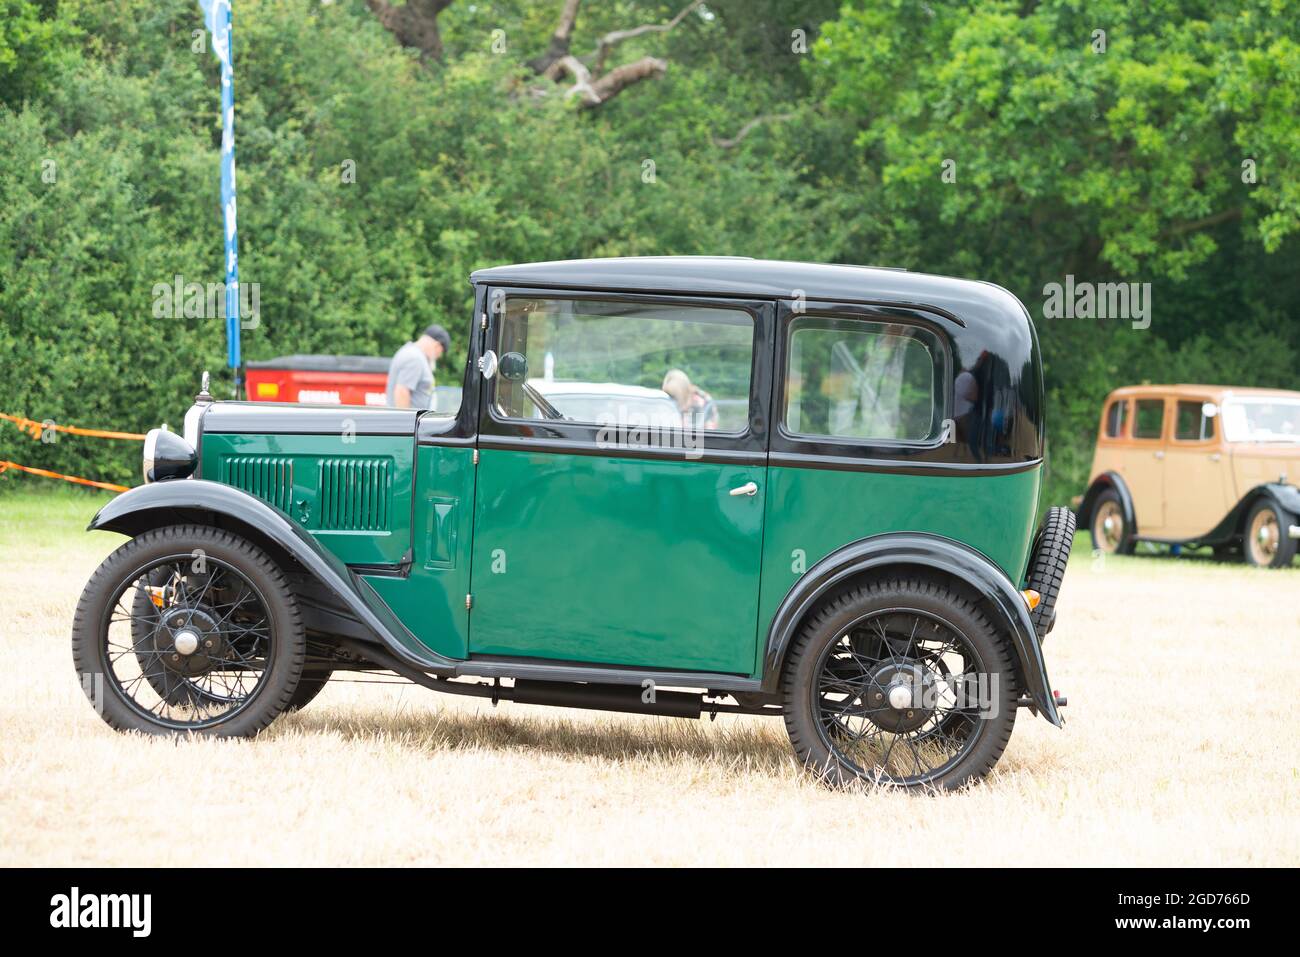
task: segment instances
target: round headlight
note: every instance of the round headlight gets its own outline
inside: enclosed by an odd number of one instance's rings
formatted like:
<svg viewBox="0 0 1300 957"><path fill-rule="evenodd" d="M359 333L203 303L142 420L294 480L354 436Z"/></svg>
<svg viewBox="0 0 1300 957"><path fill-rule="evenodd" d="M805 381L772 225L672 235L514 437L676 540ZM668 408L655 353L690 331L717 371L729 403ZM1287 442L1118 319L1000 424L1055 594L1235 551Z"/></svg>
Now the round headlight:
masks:
<svg viewBox="0 0 1300 957"><path fill-rule="evenodd" d="M162 429L152 429L146 435L143 457L143 474L145 483L187 477L193 473L197 465L197 456L193 447L183 437Z"/></svg>

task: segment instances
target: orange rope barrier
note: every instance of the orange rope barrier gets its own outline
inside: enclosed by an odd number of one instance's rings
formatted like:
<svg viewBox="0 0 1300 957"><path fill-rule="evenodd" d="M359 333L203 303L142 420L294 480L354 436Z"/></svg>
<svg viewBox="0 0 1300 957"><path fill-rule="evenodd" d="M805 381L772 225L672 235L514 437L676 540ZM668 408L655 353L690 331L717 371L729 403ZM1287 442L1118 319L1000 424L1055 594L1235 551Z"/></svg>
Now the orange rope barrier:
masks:
<svg viewBox="0 0 1300 957"><path fill-rule="evenodd" d="M0 460L0 474L10 468L19 470L36 475L55 478L75 483L116 492L123 492L128 491L129 487L104 482L100 482L37 468L22 465L4 460Z"/></svg>
<svg viewBox="0 0 1300 957"><path fill-rule="evenodd" d="M24 431L29 433L33 439L40 439L45 429L52 429L59 432L84 436L124 440L136 440L141 441L145 439L145 435L135 433L90 429L71 426L65 426L52 423L45 424L23 417L0 413L0 418L12 422Z"/></svg>

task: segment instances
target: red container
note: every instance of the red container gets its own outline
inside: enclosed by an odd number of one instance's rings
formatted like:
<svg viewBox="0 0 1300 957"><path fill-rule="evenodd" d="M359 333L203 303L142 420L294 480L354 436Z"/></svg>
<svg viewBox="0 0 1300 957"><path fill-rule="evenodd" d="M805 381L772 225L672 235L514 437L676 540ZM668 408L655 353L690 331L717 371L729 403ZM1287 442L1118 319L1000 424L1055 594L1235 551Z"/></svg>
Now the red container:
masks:
<svg viewBox="0 0 1300 957"><path fill-rule="evenodd" d="M311 355L291 355L268 360L247 363L247 396L252 401L355 405L385 405L387 374L390 360L380 357Z"/></svg>

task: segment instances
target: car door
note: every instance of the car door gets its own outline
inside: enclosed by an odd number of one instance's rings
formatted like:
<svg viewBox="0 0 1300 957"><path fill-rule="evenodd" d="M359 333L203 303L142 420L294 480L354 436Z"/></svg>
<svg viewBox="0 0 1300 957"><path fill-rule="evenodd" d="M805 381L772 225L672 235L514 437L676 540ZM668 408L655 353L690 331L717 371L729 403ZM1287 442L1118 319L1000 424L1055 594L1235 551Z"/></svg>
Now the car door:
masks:
<svg viewBox="0 0 1300 957"><path fill-rule="evenodd" d="M761 302L504 289L491 291L484 373L494 373L482 389L472 571L471 654L744 674L753 673L766 476L766 427L771 377L771 305Z"/></svg>
<svg viewBox="0 0 1300 957"><path fill-rule="evenodd" d="M1167 447L1166 434L1167 403L1164 397L1138 397L1134 403L1134 418L1132 428L1132 443L1118 469L1129 488L1133 500L1139 535L1163 537L1166 524L1164 485Z"/></svg>
<svg viewBox="0 0 1300 957"><path fill-rule="evenodd" d="M1173 538L1192 538L1209 532L1223 519L1234 503L1230 462L1225 460L1217 435L1217 415L1205 415L1206 406L1213 410L1209 396L1178 400L1174 405L1173 435L1168 445L1163 479L1166 523L1165 536Z"/></svg>

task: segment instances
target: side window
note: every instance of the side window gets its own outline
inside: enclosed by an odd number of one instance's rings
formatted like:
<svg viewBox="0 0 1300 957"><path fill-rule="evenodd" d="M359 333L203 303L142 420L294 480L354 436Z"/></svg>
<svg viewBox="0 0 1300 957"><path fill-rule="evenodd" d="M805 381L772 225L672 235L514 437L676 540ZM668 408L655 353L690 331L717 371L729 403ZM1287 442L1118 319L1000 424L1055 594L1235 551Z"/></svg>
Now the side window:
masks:
<svg viewBox="0 0 1300 957"><path fill-rule="evenodd" d="M1163 431L1164 399L1138 399L1136 403L1136 408L1133 433L1135 438L1146 439L1158 439L1162 437Z"/></svg>
<svg viewBox="0 0 1300 957"><path fill-rule="evenodd" d="M1129 405L1128 400L1117 400L1110 405L1107 414L1105 435L1110 438L1118 438L1123 437L1127 422Z"/></svg>
<svg viewBox="0 0 1300 957"><path fill-rule="evenodd" d="M494 401L498 414L513 419L560 419L599 426L741 432L748 427L754 325L750 313L737 309L655 303L613 302L507 296L502 321Z"/></svg>
<svg viewBox="0 0 1300 957"><path fill-rule="evenodd" d="M1213 439L1215 435L1214 419L1204 415L1203 408L1205 403L1201 401L1178 401L1177 406L1175 432L1175 439L1183 441L1201 441Z"/></svg>
<svg viewBox="0 0 1300 957"><path fill-rule="evenodd" d="M890 441L927 441L939 437L943 415L943 400L940 386L944 355L938 336L918 326L833 317L803 316L791 322L786 387L785 428L792 433L809 436Z"/></svg>

